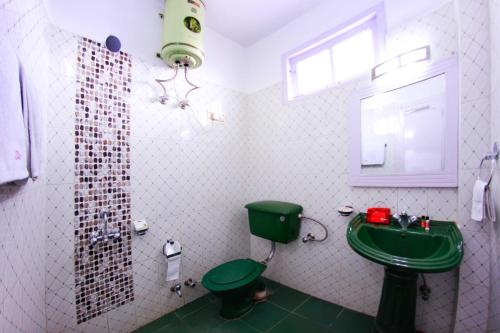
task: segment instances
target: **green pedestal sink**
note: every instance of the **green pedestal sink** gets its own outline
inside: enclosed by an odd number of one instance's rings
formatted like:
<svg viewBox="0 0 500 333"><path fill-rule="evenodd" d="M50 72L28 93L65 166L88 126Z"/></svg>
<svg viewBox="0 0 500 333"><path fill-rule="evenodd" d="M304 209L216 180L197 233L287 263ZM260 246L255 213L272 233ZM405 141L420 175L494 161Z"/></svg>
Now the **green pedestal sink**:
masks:
<svg viewBox="0 0 500 333"><path fill-rule="evenodd" d="M350 222L347 232L347 239L349 244L354 251L371 261L381 264L386 267L382 294L375 323L374 332L381 333L415 333L415 314L417 287L416 282L419 273L435 273L448 271L454 269L461 263L463 256L463 237L454 222L431 221L429 233L419 226L412 226L404 231L394 219L389 225L382 225L366 223L366 214L361 213Z"/></svg>

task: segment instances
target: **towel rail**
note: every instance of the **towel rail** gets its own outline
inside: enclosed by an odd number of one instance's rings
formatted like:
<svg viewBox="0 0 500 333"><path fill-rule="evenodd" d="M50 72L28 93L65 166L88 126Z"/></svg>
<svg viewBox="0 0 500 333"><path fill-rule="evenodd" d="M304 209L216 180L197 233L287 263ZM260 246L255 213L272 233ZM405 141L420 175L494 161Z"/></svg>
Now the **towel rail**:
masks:
<svg viewBox="0 0 500 333"><path fill-rule="evenodd" d="M493 148L492 152L485 154L483 158L481 160L479 167L479 172L478 177L480 180L480 173L483 166L486 161L491 161L491 168L487 182L487 187L489 186L493 177L495 171L496 161L499 159L500 151L498 142L494 142Z"/></svg>

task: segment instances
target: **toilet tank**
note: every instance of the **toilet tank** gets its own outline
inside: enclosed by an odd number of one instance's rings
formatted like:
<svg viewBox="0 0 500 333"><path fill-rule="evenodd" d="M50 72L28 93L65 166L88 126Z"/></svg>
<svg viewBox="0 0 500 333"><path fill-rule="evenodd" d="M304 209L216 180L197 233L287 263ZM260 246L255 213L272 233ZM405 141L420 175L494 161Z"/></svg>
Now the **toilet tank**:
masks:
<svg viewBox="0 0 500 333"><path fill-rule="evenodd" d="M303 210L302 206L292 203L276 201L260 201L247 204L245 207L248 211L250 231L253 235L273 241L285 244L297 239L300 227L300 215Z"/></svg>

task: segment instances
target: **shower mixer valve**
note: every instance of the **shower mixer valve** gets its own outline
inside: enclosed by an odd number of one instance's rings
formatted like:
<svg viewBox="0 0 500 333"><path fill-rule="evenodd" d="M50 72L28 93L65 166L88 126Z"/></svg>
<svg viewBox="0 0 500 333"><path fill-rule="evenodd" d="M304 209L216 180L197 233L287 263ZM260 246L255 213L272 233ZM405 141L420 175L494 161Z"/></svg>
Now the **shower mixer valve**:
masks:
<svg viewBox="0 0 500 333"><path fill-rule="evenodd" d="M90 240L91 246L93 246L100 242L106 243L110 240L121 239L121 234L120 229L108 228L108 222L110 218L110 212L107 210L101 210L99 215L100 221L104 222L104 229L92 232L90 235Z"/></svg>

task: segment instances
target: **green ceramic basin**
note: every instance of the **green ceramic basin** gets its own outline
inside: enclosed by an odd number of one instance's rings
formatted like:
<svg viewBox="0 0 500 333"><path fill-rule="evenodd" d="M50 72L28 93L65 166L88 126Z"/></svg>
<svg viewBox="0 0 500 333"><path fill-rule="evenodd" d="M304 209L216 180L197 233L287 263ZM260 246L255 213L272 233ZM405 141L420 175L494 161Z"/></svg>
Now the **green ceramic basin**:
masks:
<svg viewBox="0 0 500 333"><path fill-rule="evenodd" d="M361 213L350 222L347 232L347 239L349 244L354 251L371 261L393 268L410 270L429 273L445 272L453 269L459 265L463 257L463 241L462 234L454 222L431 221L429 233L419 226L411 226L404 232L395 219L388 225L382 225L366 223L366 214Z"/></svg>

